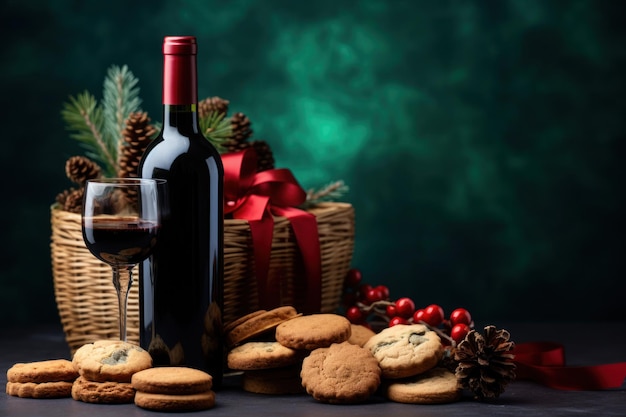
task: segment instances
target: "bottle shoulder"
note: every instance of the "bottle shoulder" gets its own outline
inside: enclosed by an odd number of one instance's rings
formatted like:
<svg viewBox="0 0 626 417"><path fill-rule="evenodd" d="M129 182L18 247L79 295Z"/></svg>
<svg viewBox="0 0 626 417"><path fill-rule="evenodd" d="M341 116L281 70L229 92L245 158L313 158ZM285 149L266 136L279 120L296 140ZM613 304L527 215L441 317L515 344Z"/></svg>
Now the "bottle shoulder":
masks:
<svg viewBox="0 0 626 417"><path fill-rule="evenodd" d="M169 171L174 170L178 171L177 167L187 166L189 168L195 167L198 169L203 166L219 174L223 169L220 154L216 149L207 139L202 136L168 135L159 134L148 146L140 162L139 170L142 176L148 175L152 175L155 169Z"/></svg>

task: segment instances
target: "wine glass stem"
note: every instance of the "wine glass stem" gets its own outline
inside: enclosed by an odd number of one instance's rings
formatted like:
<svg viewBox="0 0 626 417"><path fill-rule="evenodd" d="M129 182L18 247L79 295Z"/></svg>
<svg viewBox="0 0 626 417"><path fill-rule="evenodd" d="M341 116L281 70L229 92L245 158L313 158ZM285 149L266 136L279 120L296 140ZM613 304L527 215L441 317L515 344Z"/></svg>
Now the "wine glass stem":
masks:
<svg viewBox="0 0 626 417"><path fill-rule="evenodd" d="M127 337L126 325L127 321L127 303L129 291L133 281L132 273L133 265L129 266L113 266L113 282L118 296L119 318L120 340L127 342Z"/></svg>

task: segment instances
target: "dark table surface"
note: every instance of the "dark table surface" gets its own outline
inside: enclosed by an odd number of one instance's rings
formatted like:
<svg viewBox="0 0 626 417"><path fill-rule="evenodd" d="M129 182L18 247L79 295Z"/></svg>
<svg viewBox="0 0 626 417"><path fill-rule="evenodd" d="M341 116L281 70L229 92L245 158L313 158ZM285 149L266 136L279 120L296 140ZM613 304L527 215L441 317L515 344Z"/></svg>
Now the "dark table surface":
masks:
<svg viewBox="0 0 626 417"><path fill-rule="evenodd" d="M467 394L457 403L437 405L412 405L389 402L375 395L367 404L353 405L338 405L320 404L307 395L272 396L247 393L240 389L238 377L228 377L225 382L225 387L216 393L216 408L191 414L213 416L349 416L384 416L388 417L423 416L549 416L591 415L599 417L610 416L626 416L626 383L620 388L602 391L559 391L528 381L513 381L500 398L495 403L483 403L475 401ZM510 331L512 340L518 343L533 341L552 341L562 343L565 347L568 365L589 365L626 361L626 323L580 323L504 324L493 321L500 328L505 328ZM0 329L0 385L3 391L6 383L6 370L15 363L61 358L71 359L60 325L13 329L9 328ZM40 400L15 398L0 392L0 416L57 416L61 417L84 416L153 416L161 414L144 410L131 404L121 405L97 405L78 402L71 399Z"/></svg>

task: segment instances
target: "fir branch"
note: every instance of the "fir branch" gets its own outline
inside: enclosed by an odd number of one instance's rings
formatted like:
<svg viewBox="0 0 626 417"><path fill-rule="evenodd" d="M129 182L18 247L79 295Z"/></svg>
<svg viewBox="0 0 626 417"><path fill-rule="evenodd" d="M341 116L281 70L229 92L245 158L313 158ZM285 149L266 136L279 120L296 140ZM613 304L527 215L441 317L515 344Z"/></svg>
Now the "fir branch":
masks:
<svg viewBox="0 0 626 417"><path fill-rule="evenodd" d="M141 101L139 94L138 80L128 68L126 65L121 67L113 65L108 70L103 85L103 98L102 102L104 121L104 131L103 129L104 140L115 159L117 167L119 164L119 155L117 155L117 151L122 140L122 133L125 127L126 121L131 113L138 111Z"/></svg>
<svg viewBox="0 0 626 417"><path fill-rule="evenodd" d="M339 199L348 192L349 188L344 182L343 180L338 180L330 183L318 189L310 189L307 191L306 200L304 204L305 207L309 207L322 202L335 201Z"/></svg>
<svg viewBox="0 0 626 417"><path fill-rule="evenodd" d="M111 174L116 172L116 160L107 143L103 135L103 129L104 119L102 109L98 104L94 96L86 91L74 97L70 95L69 102L65 103L61 113L62 117L66 123L67 130L72 131L71 137L80 142L86 150L86 155L91 158L98 160L104 165L104 169L107 173Z"/></svg>
<svg viewBox="0 0 626 417"><path fill-rule="evenodd" d="M201 131L205 138L213 144L220 153L225 152L225 142L231 137L232 133L231 118L227 117L225 113L211 112L200 118L199 122Z"/></svg>

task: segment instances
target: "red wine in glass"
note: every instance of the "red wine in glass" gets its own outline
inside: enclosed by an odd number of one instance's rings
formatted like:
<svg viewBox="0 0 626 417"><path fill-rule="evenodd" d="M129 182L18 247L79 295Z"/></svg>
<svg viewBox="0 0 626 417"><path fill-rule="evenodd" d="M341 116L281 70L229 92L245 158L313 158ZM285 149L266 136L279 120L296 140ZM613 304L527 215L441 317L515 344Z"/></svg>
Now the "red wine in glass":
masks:
<svg viewBox="0 0 626 417"><path fill-rule="evenodd" d="M135 217L103 217L90 218L85 220L84 237L87 248L97 257L105 263L123 265L136 264L144 259L149 255L156 244L156 238L159 227L158 222L145 220Z"/></svg>
<svg viewBox="0 0 626 417"><path fill-rule="evenodd" d="M118 298L120 339L126 342L126 317L128 294L133 281L132 270L135 265L148 257L157 243L161 219L160 213L164 210L165 200L159 197L159 190L163 189L165 181L133 178L108 178L87 181L83 203L82 218L82 229L84 242L92 254L112 267L114 285Z"/></svg>

